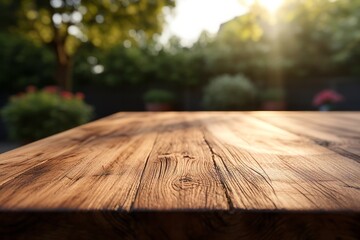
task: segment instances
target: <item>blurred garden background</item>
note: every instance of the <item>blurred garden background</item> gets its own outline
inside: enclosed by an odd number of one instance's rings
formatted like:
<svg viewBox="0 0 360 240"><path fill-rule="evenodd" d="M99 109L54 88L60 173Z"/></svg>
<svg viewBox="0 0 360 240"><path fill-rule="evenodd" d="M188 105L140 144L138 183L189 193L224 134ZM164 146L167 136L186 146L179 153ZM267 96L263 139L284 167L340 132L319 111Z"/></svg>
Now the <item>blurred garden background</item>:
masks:
<svg viewBox="0 0 360 240"><path fill-rule="evenodd" d="M27 143L95 119L121 111L163 111L167 110L184 111L213 110L360 110L360 0L160 0L98 0L94 1L74 0L0 0L0 107L2 120L0 126L0 152L16 146L8 143L9 137L17 144Z"/></svg>

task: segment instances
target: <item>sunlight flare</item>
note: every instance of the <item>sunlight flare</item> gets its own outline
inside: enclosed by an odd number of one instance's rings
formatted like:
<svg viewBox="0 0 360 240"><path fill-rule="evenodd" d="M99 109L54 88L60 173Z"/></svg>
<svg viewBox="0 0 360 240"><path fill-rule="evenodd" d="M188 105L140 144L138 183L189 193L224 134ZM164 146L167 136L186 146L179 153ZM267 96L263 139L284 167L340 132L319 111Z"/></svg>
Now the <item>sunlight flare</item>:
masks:
<svg viewBox="0 0 360 240"><path fill-rule="evenodd" d="M280 8L283 3L283 0L258 0L258 2L270 12L274 13L275 12Z"/></svg>

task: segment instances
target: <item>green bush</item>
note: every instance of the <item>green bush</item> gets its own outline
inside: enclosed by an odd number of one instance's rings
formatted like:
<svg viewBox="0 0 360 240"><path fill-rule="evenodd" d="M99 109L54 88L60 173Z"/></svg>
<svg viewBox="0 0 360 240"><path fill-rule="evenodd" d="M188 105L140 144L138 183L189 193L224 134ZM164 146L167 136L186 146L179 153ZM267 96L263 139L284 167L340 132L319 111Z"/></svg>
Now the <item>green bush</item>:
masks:
<svg viewBox="0 0 360 240"><path fill-rule="evenodd" d="M173 93L170 92L166 90L158 89L152 89L148 91L147 91L144 96L144 101L148 103L169 103L173 102L175 98Z"/></svg>
<svg viewBox="0 0 360 240"><path fill-rule="evenodd" d="M69 92L60 92L54 87L49 87L42 90L38 91L33 87L29 87L26 93L20 94L11 98L9 103L2 109L1 114L6 125L10 136L12 139L24 142L28 142L40 139L65 130L72 128L89 121L92 114L92 108L88 105L84 103L82 93L73 94Z"/></svg>
<svg viewBox="0 0 360 240"><path fill-rule="evenodd" d="M16 35L10 34L0 33L0 92L16 92L20 91L29 85L43 86L55 84L54 77L53 77L55 69L55 57L49 48L39 46L28 40Z"/></svg>
<svg viewBox="0 0 360 240"><path fill-rule="evenodd" d="M240 110L249 109L253 106L256 96L256 88L248 79L241 75L229 76L231 75L223 75L213 79L205 89L204 96L204 103L205 107L211 110Z"/></svg>

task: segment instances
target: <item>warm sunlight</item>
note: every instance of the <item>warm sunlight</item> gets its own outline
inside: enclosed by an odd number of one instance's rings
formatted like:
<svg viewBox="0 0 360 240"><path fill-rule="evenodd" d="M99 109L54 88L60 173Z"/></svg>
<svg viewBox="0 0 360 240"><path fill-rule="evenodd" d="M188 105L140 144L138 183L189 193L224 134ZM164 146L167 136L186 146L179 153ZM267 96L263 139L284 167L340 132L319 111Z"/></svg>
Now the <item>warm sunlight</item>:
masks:
<svg viewBox="0 0 360 240"><path fill-rule="evenodd" d="M282 4L283 2L283 0L259 0L259 3L262 5L271 12L276 12Z"/></svg>
<svg viewBox="0 0 360 240"><path fill-rule="evenodd" d="M168 25L162 35L161 41L165 42L173 35L179 36L182 40L182 43L186 45L191 45L199 36L202 31L205 30L213 34L217 32L221 24L230 20L237 16L245 13L251 5L257 2L266 8L271 13L275 13L282 4L283 4L284 0L245 0L241 1L237 0L225 0L221 1L215 0L178 0L176 9L172 13L168 12L166 14L166 18Z"/></svg>
<svg viewBox="0 0 360 240"><path fill-rule="evenodd" d="M164 33L163 34L163 42L166 42L171 35L175 35L179 36L184 44L190 44L196 41L202 31L205 30L213 34L217 32L221 24L230 20L246 12L246 8L240 4L240 0L225 0L221 1L215 0L178 0L176 8L172 14L167 14L167 20L169 24Z"/></svg>

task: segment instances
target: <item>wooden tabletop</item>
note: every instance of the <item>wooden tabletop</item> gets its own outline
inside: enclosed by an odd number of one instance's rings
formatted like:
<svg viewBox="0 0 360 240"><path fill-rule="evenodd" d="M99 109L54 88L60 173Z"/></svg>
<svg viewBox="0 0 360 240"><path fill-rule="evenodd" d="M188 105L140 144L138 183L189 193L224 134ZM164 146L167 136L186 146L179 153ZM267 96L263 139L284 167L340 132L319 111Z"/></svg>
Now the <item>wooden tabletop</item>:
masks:
<svg viewBox="0 0 360 240"><path fill-rule="evenodd" d="M165 212L169 214L179 212L223 212L251 214L260 212L292 214L301 213L349 214L356 217L356 226L360 211L360 113L282 112L179 112L143 113L119 113L39 141L0 155L0 209L2 213L19 212L65 213L82 211L93 212L115 212L128 213Z"/></svg>

